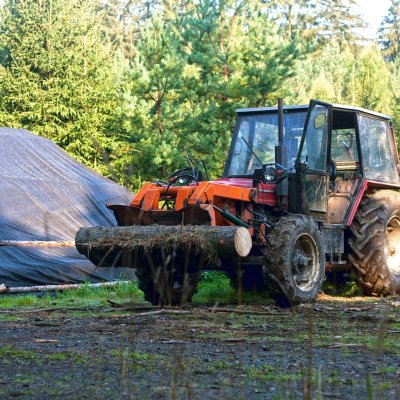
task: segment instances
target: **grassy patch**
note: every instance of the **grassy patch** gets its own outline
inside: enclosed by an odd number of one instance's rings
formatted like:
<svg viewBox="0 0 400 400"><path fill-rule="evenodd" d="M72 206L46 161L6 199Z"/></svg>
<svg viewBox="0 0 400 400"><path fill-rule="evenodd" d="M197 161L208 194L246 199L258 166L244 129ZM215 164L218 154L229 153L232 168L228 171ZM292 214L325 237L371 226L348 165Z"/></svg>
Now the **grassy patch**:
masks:
<svg viewBox="0 0 400 400"><path fill-rule="evenodd" d="M193 297L193 304L239 304L243 303L250 304L261 304L274 303L269 297L267 293L251 292L240 292L232 287L230 284L229 278L222 272L214 271L207 271L202 274L202 277L199 283L197 292Z"/></svg>
<svg viewBox="0 0 400 400"><path fill-rule="evenodd" d="M359 288L354 279L353 275L347 272L332 272L326 274L326 278L323 284L322 288L323 292L329 295L335 295L345 297L349 297L360 296L361 292Z"/></svg>
<svg viewBox="0 0 400 400"><path fill-rule="evenodd" d="M38 300L37 296L29 294L25 295L4 295L0 296L0 308L15 308L31 306L37 304L37 300Z"/></svg>
<svg viewBox="0 0 400 400"><path fill-rule="evenodd" d="M81 354L76 353L67 351L68 352L60 352L53 354L51 354L46 357L48 360L65 362L70 361L76 364L81 364L85 362L85 357Z"/></svg>
<svg viewBox="0 0 400 400"><path fill-rule="evenodd" d="M125 349L111 350L109 354L113 357L123 357L126 359L130 359L138 361L142 361L149 360L156 357L148 353L140 353L135 351L131 351L130 352L128 348Z"/></svg>
<svg viewBox="0 0 400 400"><path fill-rule="evenodd" d="M9 345L4 345L6 346L0 347L0 358L10 359L15 358L23 359L27 359L31 360L40 358L40 356L37 352L29 350L18 350L13 347L15 346Z"/></svg>
<svg viewBox="0 0 400 400"><path fill-rule="evenodd" d="M258 367L253 366L249 367L246 371L249 378L258 380L267 381L282 382L295 381L301 378L301 373L289 373L286 371L279 370L274 366L269 364L265 364Z"/></svg>
<svg viewBox="0 0 400 400"><path fill-rule="evenodd" d="M74 352L67 351L50 354L46 354L41 351L27 350L21 349L17 349L12 345L6 345L0 348L0 358L8 359L9 360L16 359L20 359L36 361L41 361L45 360L54 361L59 361L64 362L69 361L78 364L85 362L85 358L84 355Z"/></svg>
<svg viewBox="0 0 400 400"><path fill-rule="evenodd" d="M111 287L92 287L88 284L84 284L80 288L67 290L59 292L48 293L42 296L32 294L12 295L6 295L0 296L0 308L9 309L28 307L72 307L76 306L83 307L108 306L107 299L122 302L127 301L131 301L143 302L143 293L139 290L136 282L132 281L127 283L123 282Z"/></svg>

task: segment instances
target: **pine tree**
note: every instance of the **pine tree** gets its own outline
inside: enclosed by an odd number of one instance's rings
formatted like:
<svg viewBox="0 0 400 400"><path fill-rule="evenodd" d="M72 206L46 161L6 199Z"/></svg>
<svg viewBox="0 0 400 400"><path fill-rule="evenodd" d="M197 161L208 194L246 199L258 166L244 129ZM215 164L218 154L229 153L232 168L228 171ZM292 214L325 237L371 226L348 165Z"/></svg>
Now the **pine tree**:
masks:
<svg viewBox="0 0 400 400"><path fill-rule="evenodd" d="M354 99L354 105L384 113L390 114L393 107L393 100L389 95L391 84L391 76L389 68L385 62L379 49L376 46L364 48L357 60L352 71L352 75L348 81L345 89L349 100Z"/></svg>
<svg viewBox="0 0 400 400"><path fill-rule="evenodd" d="M265 2L269 13L272 19L274 19L280 26L280 31L293 39L297 36L299 36L306 41L312 41L318 31L318 27L316 25L315 11L317 2L308 0L271 0Z"/></svg>
<svg viewBox="0 0 400 400"><path fill-rule="evenodd" d="M110 174L104 160L105 153L111 153L118 139L105 130L118 106L117 82L113 72L113 61L108 47L99 42L99 26L94 13L94 0L55 0L49 1L23 0L17 1L7 0L1 10L0 35L1 62L0 73L0 124L26 128L39 135L52 139L79 160L103 173Z"/></svg>
<svg viewBox="0 0 400 400"><path fill-rule="evenodd" d="M133 134L130 139L139 146L141 151L136 160L134 173L138 176L144 164L148 166L142 176L147 179L165 176L167 172L177 168L184 162L184 149L180 146L181 138L179 130L181 99L179 93L182 89L182 77L185 67L185 59L179 49L179 42L171 27L158 18L148 22L141 34L141 38L137 44L137 54L134 59L129 77L129 85L132 97L131 101L136 104L135 110L131 116Z"/></svg>
<svg viewBox="0 0 400 400"><path fill-rule="evenodd" d="M381 47L387 61L392 61L399 56L400 52L400 0L391 0L391 5L388 11L388 13L384 18L378 31L379 35L379 43Z"/></svg>
<svg viewBox="0 0 400 400"><path fill-rule="evenodd" d="M162 9L159 1L155 0L106 0L97 0L96 5L96 12L101 20L101 29L102 33L106 38L116 49L120 50L127 59L131 60L136 54L135 44L140 38L141 31L147 21L155 17L156 13L160 13Z"/></svg>
<svg viewBox="0 0 400 400"><path fill-rule="evenodd" d="M315 23L319 26L318 41L320 44L324 44L330 41L333 41L338 43L341 49L348 47L355 49L359 47L359 43L361 38L357 30L364 28L366 25L361 16L355 12L357 4L357 0L319 0L316 6Z"/></svg>
<svg viewBox="0 0 400 400"><path fill-rule="evenodd" d="M392 70L392 93L394 102L393 107L393 119L395 131L397 135L397 144L400 149L400 58L396 58L390 65Z"/></svg>
<svg viewBox="0 0 400 400"><path fill-rule="evenodd" d="M347 49L341 50L338 43L329 43L320 50L317 57L313 54L306 59L297 63L297 71L293 78L287 82L287 96L288 100L294 103L308 103L311 97L321 100L342 103L349 102L345 92L347 83L355 61L354 55Z"/></svg>
<svg viewBox="0 0 400 400"><path fill-rule="evenodd" d="M262 4L257 1L242 2L238 1L205 1L198 5L194 11L187 15L182 36L183 48L187 55L188 63L198 76L189 82L189 91L194 112L186 115L185 125L191 129L196 140L192 141L192 146L199 155L205 157L213 170L221 173L224 158L220 156L226 152L235 116L234 110L241 106L259 106L275 103L278 93L285 79L293 73L293 66L298 53L297 42L283 38L278 32L277 26L265 11Z"/></svg>

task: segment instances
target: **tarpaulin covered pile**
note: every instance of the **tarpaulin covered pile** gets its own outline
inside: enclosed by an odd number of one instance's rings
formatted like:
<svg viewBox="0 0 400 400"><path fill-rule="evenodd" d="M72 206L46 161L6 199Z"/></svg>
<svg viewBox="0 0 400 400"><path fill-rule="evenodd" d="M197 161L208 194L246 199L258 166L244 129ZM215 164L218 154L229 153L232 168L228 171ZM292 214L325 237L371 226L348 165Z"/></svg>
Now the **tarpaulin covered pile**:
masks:
<svg viewBox="0 0 400 400"><path fill-rule="evenodd" d="M115 226L116 222L111 211L105 207L107 203L120 204L129 204L133 196L128 190L94 172L69 156L51 141L32 134L25 130L5 128L0 128L0 243L7 241L74 241L76 231L81 227L96 226ZM9 286L22 286L104 281L113 279L133 277L130 269L113 268L97 268L73 247L19 246L0 246L0 283Z"/></svg>

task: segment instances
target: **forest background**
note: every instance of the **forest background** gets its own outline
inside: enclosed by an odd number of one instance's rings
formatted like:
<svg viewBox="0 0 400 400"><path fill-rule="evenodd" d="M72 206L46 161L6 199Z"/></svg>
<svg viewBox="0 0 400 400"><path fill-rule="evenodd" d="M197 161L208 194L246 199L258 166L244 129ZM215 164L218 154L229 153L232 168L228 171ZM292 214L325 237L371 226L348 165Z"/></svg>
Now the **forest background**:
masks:
<svg viewBox="0 0 400 400"><path fill-rule="evenodd" d="M0 6L0 125L27 129L36 134L51 139L78 160L101 173L134 190L144 181L164 177L175 169L186 165L185 154L205 161L212 176L220 175L233 128L236 108L275 105L278 97L283 97L286 104L306 104L312 98L364 107L392 115L399 135L400 127L400 0L393 0L374 41L361 36L365 23L355 0L118 0L4 0Z"/></svg>

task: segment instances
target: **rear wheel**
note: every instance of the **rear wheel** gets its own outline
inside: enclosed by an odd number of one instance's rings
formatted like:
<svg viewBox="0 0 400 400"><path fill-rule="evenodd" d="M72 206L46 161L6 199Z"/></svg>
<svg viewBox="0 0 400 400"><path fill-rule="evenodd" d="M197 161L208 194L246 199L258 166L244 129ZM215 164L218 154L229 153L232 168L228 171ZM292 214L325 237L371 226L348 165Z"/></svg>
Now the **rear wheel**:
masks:
<svg viewBox="0 0 400 400"><path fill-rule="evenodd" d="M363 200L360 205L351 227L352 237L348 240L351 251L349 258L353 266L353 271L364 294L377 296L400 293L400 193L387 190L382 190Z"/></svg>
<svg viewBox="0 0 400 400"><path fill-rule="evenodd" d="M280 218L273 231L268 236L268 240L265 249L266 263L264 267L265 279L273 298L282 306L292 306L297 304L315 301L321 287L325 271L325 254L321 234L315 221L306 216L300 215Z"/></svg>

